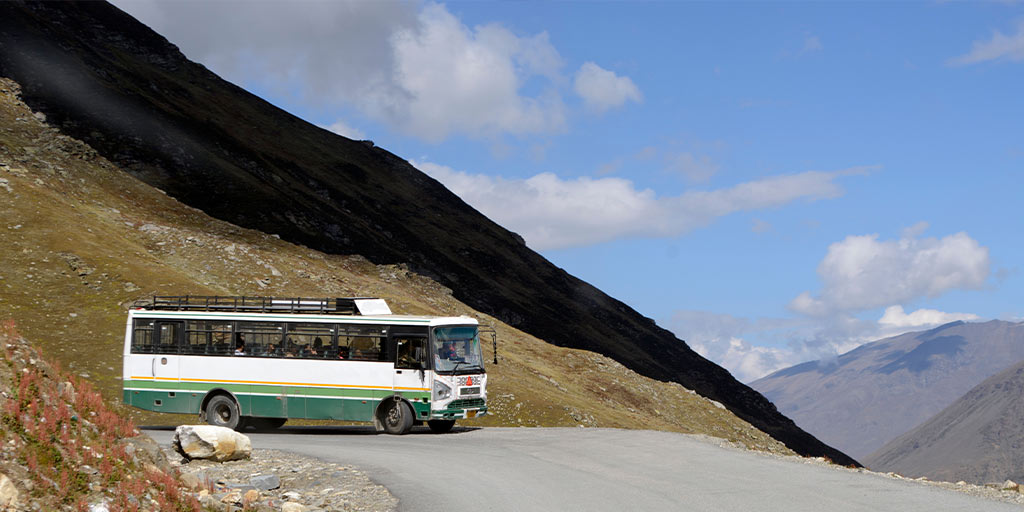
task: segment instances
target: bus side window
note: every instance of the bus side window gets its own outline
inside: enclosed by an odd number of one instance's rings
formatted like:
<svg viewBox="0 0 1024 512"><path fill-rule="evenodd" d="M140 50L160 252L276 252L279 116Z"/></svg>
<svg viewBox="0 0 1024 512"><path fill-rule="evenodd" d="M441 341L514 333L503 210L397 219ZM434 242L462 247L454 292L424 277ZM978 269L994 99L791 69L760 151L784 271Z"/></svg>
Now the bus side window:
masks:
<svg viewBox="0 0 1024 512"><path fill-rule="evenodd" d="M232 349L227 353L241 356L261 356L280 357L280 349L284 334L284 324L273 322L238 322L235 330L236 340L228 344ZM244 340L244 348L241 353L236 353L236 348L239 339Z"/></svg>
<svg viewBox="0 0 1024 512"><path fill-rule="evenodd" d="M136 319L134 323L131 350L132 353L153 353L153 320L141 319Z"/></svg>
<svg viewBox="0 0 1024 512"><path fill-rule="evenodd" d="M154 331L154 352L164 354L176 354L179 352L178 341L178 332L183 324L177 322L173 323L168 323L158 322Z"/></svg>

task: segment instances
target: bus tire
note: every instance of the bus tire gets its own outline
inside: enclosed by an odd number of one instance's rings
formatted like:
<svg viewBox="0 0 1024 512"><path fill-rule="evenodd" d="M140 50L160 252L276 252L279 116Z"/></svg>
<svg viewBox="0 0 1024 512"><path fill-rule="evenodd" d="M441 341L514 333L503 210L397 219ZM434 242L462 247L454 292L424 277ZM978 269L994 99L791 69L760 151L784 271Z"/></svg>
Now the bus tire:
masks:
<svg viewBox="0 0 1024 512"><path fill-rule="evenodd" d="M287 418L268 418L254 417L248 419L247 424L248 426L252 426L256 431L267 431L277 429L286 423Z"/></svg>
<svg viewBox="0 0 1024 512"><path fill-rule="evenodd" d="M211 425L220 426L240 431L245 427L245 423L242 421L237 404L233 398L227 395L220 394L213 397L208 401L204 410L204 418L206 422Z"/></svg>
<svg viewBox="0 0 1024 512"><path fill-rule="evenodd" d="M436 434L441 434L448 433L453 427L455 423L455 420L431 420L427 422L431 431Z"/></svg>
<svg viewBox="0 0 1024 512"><path fill-rule="evenodd" d="M413 421L413 412L410 406L400 399L394 399L384 408L382 421L385 432L394 435L402 435L406 433L411 429Z"/></svg>

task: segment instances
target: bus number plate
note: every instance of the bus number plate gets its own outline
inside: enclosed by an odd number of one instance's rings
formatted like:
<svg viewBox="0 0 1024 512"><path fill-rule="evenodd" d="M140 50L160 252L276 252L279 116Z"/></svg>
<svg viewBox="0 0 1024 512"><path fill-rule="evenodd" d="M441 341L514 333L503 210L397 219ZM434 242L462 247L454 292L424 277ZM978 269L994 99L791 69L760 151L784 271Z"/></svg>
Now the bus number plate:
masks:
<svg viewBox="0 0 1024 512"><path fill-rule="evenodd" d="M480 387L464 387L466 388L461 388L460 392L460 396L465 395L475 395L480 394Z"/></svg>

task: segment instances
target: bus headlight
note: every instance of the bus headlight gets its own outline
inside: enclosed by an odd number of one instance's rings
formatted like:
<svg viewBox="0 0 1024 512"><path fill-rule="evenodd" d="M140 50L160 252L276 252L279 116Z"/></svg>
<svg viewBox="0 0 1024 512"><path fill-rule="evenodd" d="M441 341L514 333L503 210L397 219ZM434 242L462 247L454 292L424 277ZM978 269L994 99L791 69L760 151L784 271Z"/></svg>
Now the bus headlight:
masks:
<svg viewBox="0 0 1024 512"><path fill-rule="evenodd" d="M434 400L444 400L450 398L452 393L452 389L447 385L439 381L435 381L433 391L434 396L433 397Z"/></svg>

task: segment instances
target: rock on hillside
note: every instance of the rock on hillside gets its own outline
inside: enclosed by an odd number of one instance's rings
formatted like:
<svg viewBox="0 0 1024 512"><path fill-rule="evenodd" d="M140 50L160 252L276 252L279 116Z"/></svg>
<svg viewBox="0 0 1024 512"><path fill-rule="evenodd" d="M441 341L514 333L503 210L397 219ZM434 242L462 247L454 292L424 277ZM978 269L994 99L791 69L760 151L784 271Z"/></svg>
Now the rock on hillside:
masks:
<svg viewBox="0 0 1024 512"><path fill-rule="evenodd" d="M940 411L980 382L1014 362L1024 359L1024 324L999 321L981 323L954 322L928 331L909 333L863 345L831 361L812 361L779 371L750 384L763 393L784 413L824 441L858 458L865 457Z"/></svg>
<svg viewBox="0 0 1024 512"><path fill-rule="evenodd" d="M874 470L897 472L904 475L916 477L925 476L933 480L964 481L980 484L1009 480L1024 482L1024 361L985 380L932 418L910 431L890 442L864 461Z"/></svg>
<svg viewBox="0 0 1024 512"><path fill-rule="evenodd" d="M210 215L333 254L360 254L377 264L408 264L413 271L436 279L465 304L556 345L600 352L647 376L681 384L725 405L730 411L804 455L825 455L843 464L855 462L801 430L759 394L734 379L728 372L698 355L675 336L613 298L561 270L524 245L521 238L484 217L438 183L386 150L341 137L305 122L224 81L200 65L188 61L169 41L105 2L0 2L0 73L21 83L27 103L67 134L81 140L149 184Z"/></svg>

